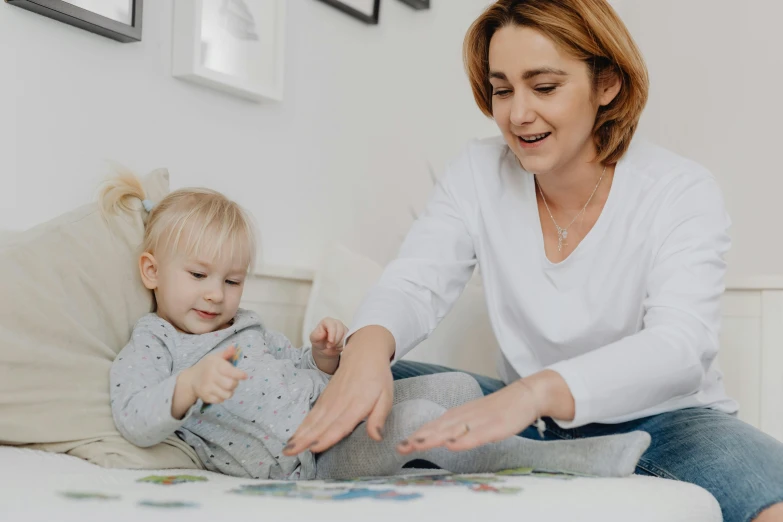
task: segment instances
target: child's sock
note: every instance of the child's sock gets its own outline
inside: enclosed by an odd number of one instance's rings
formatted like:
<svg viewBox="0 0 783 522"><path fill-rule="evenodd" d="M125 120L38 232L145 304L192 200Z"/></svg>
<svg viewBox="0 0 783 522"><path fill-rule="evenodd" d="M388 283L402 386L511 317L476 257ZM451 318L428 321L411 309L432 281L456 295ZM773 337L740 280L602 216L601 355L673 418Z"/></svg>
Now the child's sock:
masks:
<svg viewBox="0 0 783 522"><path fill-rule="evenodd" d="M445 412L445 408L428 400L412 399L395 404L385 424L383 441L377 442L371 439L362 425L344 440L317 457L316 477L322 479L340 479L397 474L407 462L417 459L424 459L446 470L458 473L491 472L520 467L532 467L540 470L561 471L607 477L620 477L632 474L640 457L650 444L650 435L641 431L618 435L562 441L535 441L516 436L470 450L458 452L438 448L401 456L396 450L396 445L411 435L423 425L439 417Z"/></svg>

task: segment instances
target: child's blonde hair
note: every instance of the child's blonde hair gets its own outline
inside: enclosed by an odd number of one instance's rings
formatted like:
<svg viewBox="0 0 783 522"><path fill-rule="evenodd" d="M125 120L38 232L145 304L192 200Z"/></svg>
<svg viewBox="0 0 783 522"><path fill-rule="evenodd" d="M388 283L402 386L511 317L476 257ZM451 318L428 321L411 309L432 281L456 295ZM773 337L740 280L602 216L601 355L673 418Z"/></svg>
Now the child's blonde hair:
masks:
<svg viewBox="0 0 783 522"><path fill-rule="evenodd" d="M158 202L148 202L141 182L134 174L123 173L107 181L101 188L99 199L102 211L107 216L139 209L139 203L153 204L146 222L142 251L158 256L165 252L212 259L228 254L232 260L237 257L247 261L248 271L254 266L256 254L256 236L252 218L241 206L216 191L203 188L187 188L174 191Z"/></svg>

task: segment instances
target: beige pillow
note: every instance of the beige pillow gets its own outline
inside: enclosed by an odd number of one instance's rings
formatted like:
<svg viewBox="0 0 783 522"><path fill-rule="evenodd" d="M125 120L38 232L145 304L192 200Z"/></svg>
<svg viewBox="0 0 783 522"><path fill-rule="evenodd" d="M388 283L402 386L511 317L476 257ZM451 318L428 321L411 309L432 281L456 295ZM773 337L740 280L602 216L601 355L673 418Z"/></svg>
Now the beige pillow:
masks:
<svg viewBox="0 0 783 522"><path fill-rule="evenodd" d="M430 337L411 350L402 359L441 365L497 378L498 374L496 364L499 349L489 319L481 278L477 274L467 285L455 304ZM333 245L328 248L323 262L317 271L305 314L302 333L304 339L308 339L310 333L322 318L328 316L337 318L350 325L353 316L367 293L383 274L383 267L371 259L352 251L341 245Z"/></svg>
<svg viewBox="0 0 783 522"><path fill-rule="evenodd" d="M135 322L153 307L152 294L141 284L137 263L146 214L139 203L135 212L105 220L96 204L87 205L27 231L13 235L0 243L0 404L0 444L29 445L37 449L69 453L105 466L147 468L201 468L194 451L175 436L154 448L142 449L132 445L119 436L112 419L109 394L109 369L116 355L127 342ZM168 173L162 169L153 172L143 180L149 198L156 201L168 193Z"/></svg>

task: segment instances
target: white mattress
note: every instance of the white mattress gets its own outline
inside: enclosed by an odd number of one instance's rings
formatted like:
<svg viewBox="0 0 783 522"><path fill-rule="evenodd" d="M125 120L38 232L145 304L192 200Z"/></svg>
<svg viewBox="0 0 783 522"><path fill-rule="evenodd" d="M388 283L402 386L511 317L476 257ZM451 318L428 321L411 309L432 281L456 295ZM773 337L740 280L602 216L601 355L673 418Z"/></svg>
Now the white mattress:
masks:
<svg viewBox="0 0 783 522"><path fill-rule="evenodd" d="M615 521L718 522L722 520L718 504L708 492L693 485L644 477L621 479L576 478L568 480L527 476L505 477L493 486L522 489L515 493L477 492L465 487L353 485L341 483L340 487L367 487L371 489L394 489L401 493L419 493L421 497L409 501L372 499L332 500L315 500L236 495L228 492L243 485L266 483L261 481L239 479L202 471L184 470L149 471L104 469L71 456L0 446L0 522L82 522L165 521L212 522L240 517L271 521L405 522L416 520L474 521L485 516L486 520L575 521ZM164 486L136 481L153 474L158 475L188 474L206 477L208 481ZM119 497L111 500L76 500L63 496L64 492L93 492ZM194 503L194 507L164 508L139 505L143 501L178 501ZM307 482L295 487L337 487L333 484Z"/></svg>

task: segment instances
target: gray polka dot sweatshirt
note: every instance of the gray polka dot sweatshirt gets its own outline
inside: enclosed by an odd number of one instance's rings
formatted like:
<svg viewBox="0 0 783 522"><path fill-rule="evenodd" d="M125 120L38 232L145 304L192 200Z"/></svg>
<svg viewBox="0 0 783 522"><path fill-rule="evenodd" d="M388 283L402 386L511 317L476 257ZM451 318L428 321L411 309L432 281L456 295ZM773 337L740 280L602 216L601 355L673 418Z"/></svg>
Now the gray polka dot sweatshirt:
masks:
<svg viewBox="0 0 783 522"><path fill-rule="evenodd" d="M315 476L314 456L309 451L294 457L282 456L282 449L324 389L330 376L318 370L309 347L297 349L281 334L266 329L255 313L240 308L231 327L213 333L194 335L179 333L171 324L154 314L149 314L140 319L134 328L131 340L118 355L112 366L110 377L112 414L119 432L131 443L143 447L155 445L174 433L194 448L207 469L235 476L269 479L309 479ZM233 345L243 350L236 366L250 376L240 383L231 399L203 410L201 399L179 421L171 416L171 407L177 376L210 353L220 352Z"/></svg>

